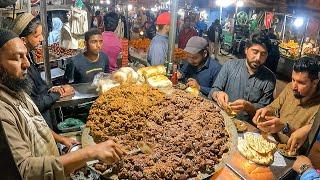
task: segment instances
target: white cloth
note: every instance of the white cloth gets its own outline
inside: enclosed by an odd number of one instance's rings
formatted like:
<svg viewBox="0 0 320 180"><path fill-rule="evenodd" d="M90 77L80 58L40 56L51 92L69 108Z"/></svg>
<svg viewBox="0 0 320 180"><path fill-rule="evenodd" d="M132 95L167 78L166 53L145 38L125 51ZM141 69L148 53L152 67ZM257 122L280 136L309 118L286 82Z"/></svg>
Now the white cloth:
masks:
<svg viewBox="0 0 320 180"><path fill-rule="evenodd" d="M72 36L70 28L70 23L68 22L64 24L61 30L61 33L60 46L66 49L78 49L78 41Z"/></svg>
<svg viewBox="0 0 320 180"><path fill-rule="evenodd" d="M88 31L88 25L87 12L85 10L81 10L77 8L71 8L71 25L70 29L72 34L78 35L82 35L86 32Z"/></svg>
<svg viewBox="0 0 320 180"><path fill-rule="evenodd" d="M124 37L124 32L125 34L124 29L124 24L120 18L118 24L118 25L115 31L113 32L119 37L117 38L123 39Z"/></svg>

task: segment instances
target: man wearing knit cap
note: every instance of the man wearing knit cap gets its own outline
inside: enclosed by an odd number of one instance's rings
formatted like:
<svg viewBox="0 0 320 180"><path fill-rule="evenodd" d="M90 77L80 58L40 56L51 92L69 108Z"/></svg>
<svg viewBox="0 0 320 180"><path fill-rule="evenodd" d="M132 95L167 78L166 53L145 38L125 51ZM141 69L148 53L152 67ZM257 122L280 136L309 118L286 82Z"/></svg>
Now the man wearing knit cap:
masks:
<svg viewBox="0 0 320 180"><path fill-rule="evenodd" d="M21 175L22 179L32 179L36 180L45 179L65 179L68 174L86 165L86 162L97 159L108 164L111 164L119 160L124 153L120 147L112 141L108 141L95 145L61 156L60 157L53 134L30 97L25 91L28 87L27 72L30 64L27 58L28 52L22 40L15 34L9 30L0 29L0 119L0 123L2 123L14 160Z"/></svg>
<svg viewBox="0 0 320 180"><path fill-rule="evenodd" d="M162 64L164 64L167 57L168 47L168 39L170 28L170 13L166 12L160 14L157 18L156 22L157 26L157 35L152 39L150 47L148 53L148 58L147 56L148 63L152 66Z"/></svg>
<svg viewBox="0 0 320 180"><path fill-rule="evenodd" d="M41 113L45 119L51 129L56 129L56 122L54 117L53 119L50 113L51 106L61 97L72 95L74 93L74 89L69 85L49 87L44 80L42 80L38 66L34 60L33 50L40 45L43 39L42 32L42 26L39 20L35 18L31 13L23 13L15 19L13 27L13 31L23 40L28 51L27 59L28 57L31 66L28 69L28 74L31 86L29 94L34 102L35 102Z"/></svg>
<svg viewBox="0 0 320 180"><path fill-rule="evenodd" d="M198 89L203 95L207 96L211 90L213 84L222 66L216 61L211 58L210 57L208 48L208 44L207 40L203 38L198 36L194 36L189 39L184 50L188 53L188 57L186 63L185 61L180 70L182 81L191 87Z"/></svg>

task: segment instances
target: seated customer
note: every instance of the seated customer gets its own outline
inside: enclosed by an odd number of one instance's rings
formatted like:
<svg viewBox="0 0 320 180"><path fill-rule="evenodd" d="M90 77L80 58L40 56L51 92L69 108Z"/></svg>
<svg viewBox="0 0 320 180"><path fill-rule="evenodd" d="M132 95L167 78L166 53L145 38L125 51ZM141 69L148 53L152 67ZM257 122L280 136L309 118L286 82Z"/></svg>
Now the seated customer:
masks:
<svg viewBox="0 0 320 180"><path fill-rule="evenodd" d="M215 79L217 76L222 66L216 61L212 59L209 55L208 47L208 43L206 39L196 36L190 38L186 45L185 50L188 54L187 62L184 63L179 71L180 71L182 80L185 83L187 83L187 85L198 89L203 95L208 96Z"/></svg>
<svg viewBox="0 0 320 180"><path fill-rule="evenodd" d="M267 68L263 65L266 60L268 55L267 48L271 41L262 33L256 33L258 34L253 34L249 42L247 42L245 51L246 55L246 59L234 60L229 61L224 64L215 81L212 89L209 95L209 98L213 98L220 106L226 109L229 105L232 110L238 114L237 118L244 120L250 120L255 115L256 109L264 107L271 103L273 99L273 94L275 87L276 79L274 74Z"/></svg>
<svg viewBox="0 0 320 180"><path fill-rule="evenodd" d="M86 166L86 161L97 160L111 164L119 160L124 153L120 147L111 140L97 144L60 156L56 145L55 134L50 130L43 117L29 95L25 92L28 88L27 70L30 64L27 58L28 51L23 42L18 36L8 30L0 29L0 113L0 122L3 126L15 163L23 179L49 179L64 180L72 172L82 167Z"/></svg>
<svg viewBox="0 0 320 180"><path fill-rule="evenodd" d="M101 72L105 72L105 73L109 72L108 62L108 58L106 54L101 51L103 41L101 33L99 29L91 29L85 33L85 37L86 51L77 55L77 56L73 57L70 63L68 63L66 69L65 78L69 80L69 82L72 81L77 84L78 83L85 83L93 81L95 75Z"/></svg>
<svg viewBox="0 0 320 180"><path fill-rule="evenodd" d="M278 133L279 137L286 137L282 135L285 135L289 137L295 135L295 131L305 126L309 125L313 123L317 114L319 110L320 104L320 97L319 76L318 78L319 68L316 60L308 57L303 57L302 59L298 60L294 63L292 75L292 80L281 93L278 98L274 100L271 104L264 108L258 110L255 115L253 120L257 125L258 128L265 132L274 133Z"/></svg>

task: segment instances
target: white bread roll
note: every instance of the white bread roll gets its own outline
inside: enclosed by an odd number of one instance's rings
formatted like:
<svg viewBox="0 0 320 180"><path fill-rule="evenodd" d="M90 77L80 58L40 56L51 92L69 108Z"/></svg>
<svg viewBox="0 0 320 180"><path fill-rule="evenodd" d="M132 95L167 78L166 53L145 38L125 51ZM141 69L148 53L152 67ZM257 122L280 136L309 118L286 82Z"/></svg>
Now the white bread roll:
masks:
<svg viewBox="0 0 320 180"><path fill-rule="evenodd" d="M185 89L185 91L195 96L198 96L200 92L199 91L198 89L191 87L189 87Z"/></svg>
<svg viewBox="0 0 320 180"><path fill-rule="evenodd" d="M163 65L160 65L156 66L152 66L141 68L138 70L138 73L143 75L146 79L150 77L160 75L164 75L166 74L166 70L164 66Z"/></svg>
<svg viewBox="0 0 320 180"><path fill-rule="evenodd" d="M154 76L150 77L147 79L147 83L151 86L155 88L163 88L172 87L172 83L166 76L162 75L157 75L159 76Z"/></svg>
<svg viewBox="0 0 320 180"><path fill-rule="evenodd" d="M112 76L115 81L121 84L127 81L127 74L126 73L121 71L116 71L118 72L114 72Z"/></svg>

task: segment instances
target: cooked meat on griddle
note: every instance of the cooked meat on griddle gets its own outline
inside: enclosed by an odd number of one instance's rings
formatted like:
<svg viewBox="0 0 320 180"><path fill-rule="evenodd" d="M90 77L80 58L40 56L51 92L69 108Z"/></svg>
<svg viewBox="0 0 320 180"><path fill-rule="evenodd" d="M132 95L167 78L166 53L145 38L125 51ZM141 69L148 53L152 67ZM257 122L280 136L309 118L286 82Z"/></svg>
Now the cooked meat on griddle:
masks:
<svg viewBox="0 0 320 180"><path fill-rule="evenodd" d="M166 95L160 91L146 85L123 85L114 88L99 97L93 105L89 114L87 125L91 130L91 134L97 143L111 139L119 143L129 151L137 148L138 142L145 142L152 150L152 154L137 153L125 156L119 163L113 165L113 172L118 174L119 179L184 179L198 176L198 172L207 173L214 172L214 166L221 162L223 154L229 152L229 135L226 130L223 118L219 111L211 102L200 97L196 97L181 90L176 90L170 95ZM100 171L109 166L101 165L97 166Z"/></svg>

